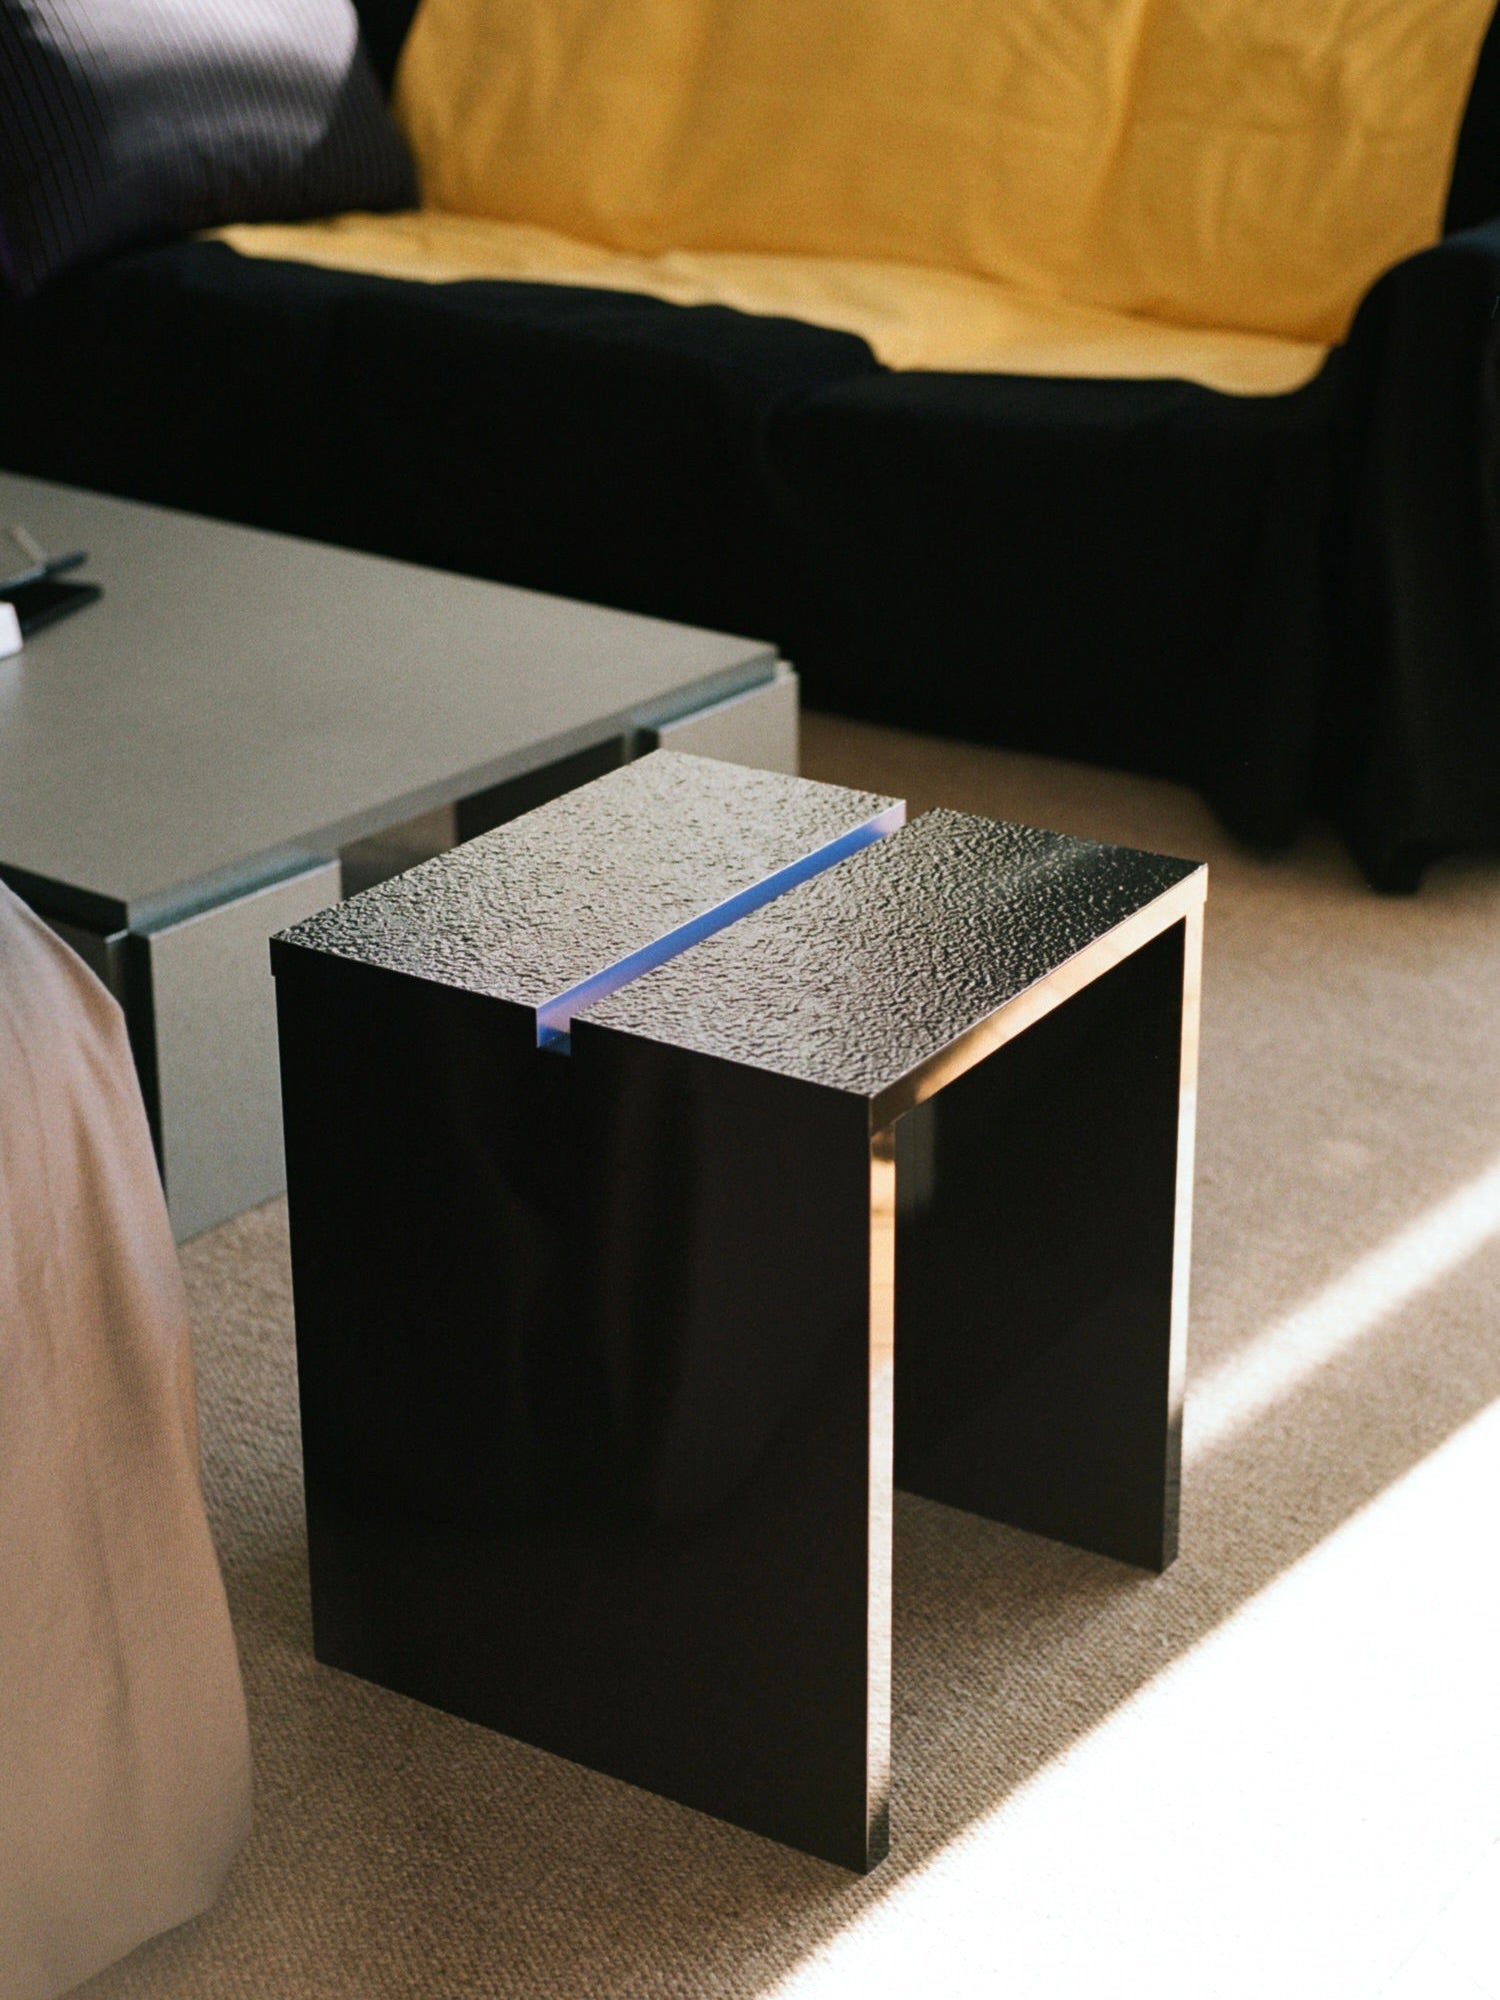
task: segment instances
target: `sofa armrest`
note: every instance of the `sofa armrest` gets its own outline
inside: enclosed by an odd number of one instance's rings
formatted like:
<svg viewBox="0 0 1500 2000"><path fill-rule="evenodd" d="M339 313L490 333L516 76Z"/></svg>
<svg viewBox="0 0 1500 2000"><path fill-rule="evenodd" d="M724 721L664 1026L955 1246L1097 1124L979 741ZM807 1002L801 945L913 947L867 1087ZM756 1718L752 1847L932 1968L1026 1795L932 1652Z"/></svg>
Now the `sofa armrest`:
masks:
<svg viewBox="0 0 1500 2000"><path fill-rule="evenodd" d="M1346 617L1339 682L1326 711L1339 725L1326 731L1327 768L1336 803L1363 865L1377 887L1414 889L1427 862L1457 847L1500 843L1500 390L1500 217L1446 238L1397 265L1374 286L1361 307L1348 342L1348 538L1335 557L1343 576Z"/></svg>

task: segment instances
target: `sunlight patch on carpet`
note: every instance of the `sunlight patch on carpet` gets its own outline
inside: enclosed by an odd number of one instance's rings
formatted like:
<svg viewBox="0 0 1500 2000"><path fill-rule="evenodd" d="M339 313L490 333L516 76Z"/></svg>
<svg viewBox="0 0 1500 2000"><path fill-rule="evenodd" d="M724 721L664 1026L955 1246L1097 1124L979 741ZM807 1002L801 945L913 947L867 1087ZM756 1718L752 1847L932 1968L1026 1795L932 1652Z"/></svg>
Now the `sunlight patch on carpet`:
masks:
<svg viewBox="0 0 1500 2000"><path fill-rule="evenodd" d="M1004 1770L995 1769L995 1808L951 1827L950 1836L905 1877L895 1872L929 1773L899 1762L889 1891L773 1989L775 2000L1057 2000L1095 1993L1130 2000L1259 2000L1272 1994L1370 2000L1441 1925L1455 1893L1500 1838L1500 1712L1494 1699L1494 1660L1500 1652L1500 1594L1492 1587L1492 1524L1500 1510L1500 1403L1465 1426L1081 1736L1006 1795Z"/></svg>
<svg viewBox="0 0 1500 2000"><path fill-rule="evenodd" d="M1499 1159L1351 1266L1347 1271L1190 1388L1185 1419L1185 1454L1189 1460L1204 1456L1289 1394L1374 1327L1466 1261L1500 1233L1500 1163Z"/></svg>

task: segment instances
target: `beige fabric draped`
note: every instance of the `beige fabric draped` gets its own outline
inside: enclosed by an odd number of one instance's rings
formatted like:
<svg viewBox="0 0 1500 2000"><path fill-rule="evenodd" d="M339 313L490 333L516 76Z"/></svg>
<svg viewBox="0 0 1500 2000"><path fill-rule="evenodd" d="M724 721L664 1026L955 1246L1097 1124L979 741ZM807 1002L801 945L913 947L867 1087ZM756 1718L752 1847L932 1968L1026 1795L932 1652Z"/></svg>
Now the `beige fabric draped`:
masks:
<svg viewBox="0 0 1500 2000"><path fill-rule="evenodd" d="M212 1902L249 1825L249 1766L245 1708L226 1602L200 1499L187 1307L122 1019L115 1002L73 954L0 885L0 2000L43 2000Z"/></svg>
<svg viewBox="0 0 1500 2000"><path fill-rule="evenodd" d="M1236 395L1275 395L1295 390L1311 380L1326 359L1328 344L1257 332L1184 326L1055 298L1037 297L968 273L846 259L677 251L648 258L584 243L532 225L425 210L392 214L356 214L293 224L234 225L213 233L241 254L437 283L477 279L515 279L644 293L679 305L722 304L749 313L782 315L858 334L888 368L1092 378L1181 378Z"/></svg>
<svg viewBox="0 0 1500 2000"><path fill-rule="evenodd" d="M423 0L400 60L396 103L423 185L420 213L238 227L222 232L237 252L436 282L486 278L597 286L798 319L859 334L889 368L1068 377L1178 378L1237 395L1284 394L1312 380L1380 272L1437 238L1463 114L1491 0L958 0L609 0Z"/></svg>
<svg viewBox="0 0 1500 2000"><path fill-rule="evenodd" d="M1342 339L1356 304L1380 272L1437 235L1459 126L1494 0L949 0L566 0L423 0L402 53L395 97L430 209L529 224L643 258L688 251L847 259L970 274L1021 294L1177 324L1324 342Z"/></svg>

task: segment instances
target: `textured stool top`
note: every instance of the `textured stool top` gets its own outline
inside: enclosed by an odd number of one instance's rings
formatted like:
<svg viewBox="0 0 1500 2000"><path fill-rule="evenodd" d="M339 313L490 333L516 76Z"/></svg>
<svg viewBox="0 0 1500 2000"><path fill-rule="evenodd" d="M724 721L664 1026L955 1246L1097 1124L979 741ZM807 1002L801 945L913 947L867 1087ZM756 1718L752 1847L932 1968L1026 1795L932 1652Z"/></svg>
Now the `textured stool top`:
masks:
<svg viewBox="0 0 1500 2000"><path fill-rule="evenodd" d="M1194 876L1190 900L1201 900L1208 872L1200 864L939 809L806 882L580 1013L579 1028L590 1023L873 1098L918 1068L1101 938Z"/></svg>
<svg viewBox="0 0 1500 2000"><path fill-rule="evenodd" d="M537 1009L541 1028L562 1035L573 1008L849 852L900 825L905 807L890 798L676 753L655 752L307 920L280 935L276 944L323 952Z"/></svg>

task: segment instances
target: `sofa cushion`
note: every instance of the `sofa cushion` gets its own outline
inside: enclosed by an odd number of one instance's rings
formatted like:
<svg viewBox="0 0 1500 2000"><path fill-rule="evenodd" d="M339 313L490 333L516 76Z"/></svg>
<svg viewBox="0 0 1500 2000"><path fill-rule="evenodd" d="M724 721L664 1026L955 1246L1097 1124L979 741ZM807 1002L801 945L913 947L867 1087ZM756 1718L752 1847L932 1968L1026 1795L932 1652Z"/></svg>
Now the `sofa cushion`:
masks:
<svg viewBox="0 0 1500 2000"><path fill-rule="evenodd" d="M1346 357L1336 350L1320 377L1294 396L1226 398L1184 383L1068 381L912 373L866 376L831 384L777 413L766 444L767 486L807 585L777 639L802 672L807 702L885 722L1151 772L1197 784L1236 832L1260 844L1289 840L1307 801L1329 639L1325 561L1336 502Z"/></svg>
<svg viewBox="0 0 1500 2000"><path fill-rule="evenodd" d="M363 509L351 537L364 547L761 638L775 638L799 589L780 522L767 503L764 438L777 412L831 384L880 371L866 344L851 335L713 306L680 307L632 294L541 284L468 283L431 286L391 281L361 309L346 380L344 469L350 495Z"/></svg>
<svg viewBox="0 0 1500 2000"><path fill-rule="evenodd" d="M131 253L63 280L28 305L0 307L0 381L27 382L27 396L0 397L0 465L105 490L761 637L772 636L795 588L781 531L765 501L764 436L773 411L832 382L878 368L865 343L845 334L713 308L682 309L634 296L540 285L423 285L240 257L218 243L196 242Z"/></svg>
<svg viewBox="0 0 1500 2000"><path fill-rule="evenodd" d="M677 304L721 304L742 313L794 318L858 334L890 368L1114 379L1184 379L1232 394L1281 394L1304 386L1322 368L1326 345L1228 329L1190 327L1029 294L975 275L913 266L792 255L673 251L653 259L579 242L537 226L425 209L383 215L353 214L289 224L232 225L216 233L242 254L442 283L473 277L591 286L645 294Z"/></svg>
<svg viewBox="0 0 1500 2000"><path fill-rule="evenodd" d="M23 298L77 263L124 245L228 221L299 217L348 208L400 206L416 199L412 170L359 43L357 19L348 0L221 0L213 8L179 0L0 0L0 279Z"/></svg>
<svg viewBox="0 0 1500 2000"><path fill-rule="evenodd" d="M338 540L345 515L337 457L341 439L346 328L364 296L383 281L327 274L311 285L305 272L263 265L244 283L245 263L218 246L191 242L125 253L65 276L24 305L0 299L0 381L26 384L26 395L0 395L0 464L13 469L267 527Z"/></svg>
<svg viewBox="0 0 1500 2000"><path fill-rule="evenodd" d="M402 53L396 96L432 207L542 225L578 239L648 256L675 250L778 252L911 264L980 275L1028 291L1193 326L1237 328L1307 340L1337 341L1375 276L1437 234L1464 103L1493 0L1351 0L1335 9L1303 0L972 0L956 8L909 0L516 0L424 0Z"/></svg>

